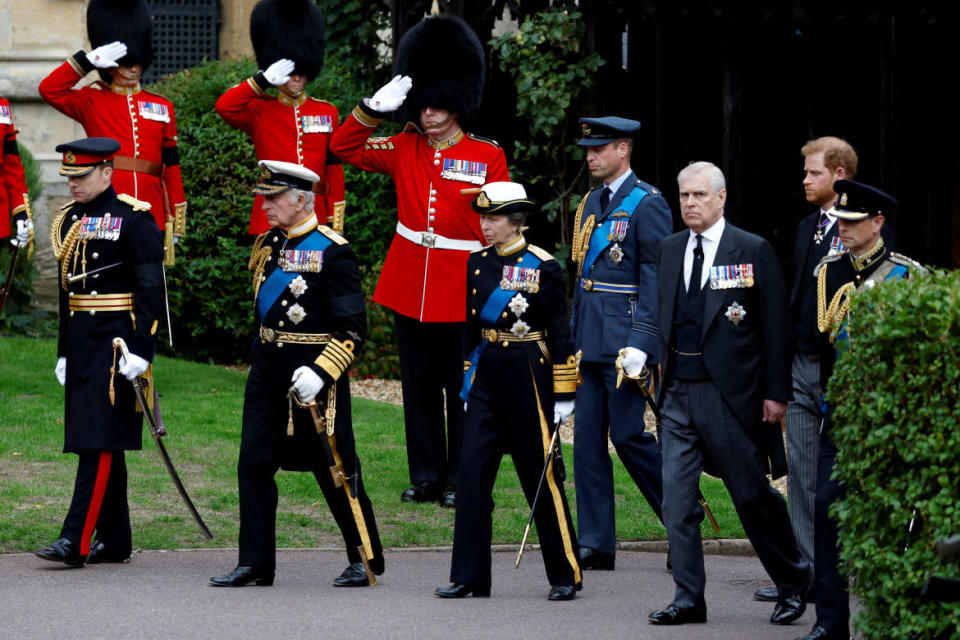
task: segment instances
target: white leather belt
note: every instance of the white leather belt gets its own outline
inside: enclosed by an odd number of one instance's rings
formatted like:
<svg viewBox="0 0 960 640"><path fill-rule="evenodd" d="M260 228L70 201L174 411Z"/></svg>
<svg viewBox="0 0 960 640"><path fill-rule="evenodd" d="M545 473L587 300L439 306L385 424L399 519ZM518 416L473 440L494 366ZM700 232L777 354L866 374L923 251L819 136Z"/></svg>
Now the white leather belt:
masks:
<svg viewBox="0 0 960 640"><path fill-rule="evenodd" d="M398 221L396 229L396 233L402 237L414 243L428 248L445 249L464 251L474 251L482 248L483 246L479 241L471 240L463 240L451 239L434 233L414 231L404 225Z"/></svg>

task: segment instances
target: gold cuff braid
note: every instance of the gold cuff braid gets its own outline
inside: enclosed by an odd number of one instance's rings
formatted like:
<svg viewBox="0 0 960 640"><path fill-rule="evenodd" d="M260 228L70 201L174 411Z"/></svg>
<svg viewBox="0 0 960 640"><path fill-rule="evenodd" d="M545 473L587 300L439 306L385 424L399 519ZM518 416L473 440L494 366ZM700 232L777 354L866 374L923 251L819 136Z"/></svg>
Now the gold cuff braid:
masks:
<svg viewBox="0 0 960 640"><path fill-rule="evenodd" d="M577 361L575 356L569 356L564 364L553 364L554 393L572 393L576 391L578 379L578 370Z"/></svg>
<svg viewBox="0 0 960 640"><path fill-rule="evenodd" d="M333 338L327 345L316 360L315 363L330 376L333 380L337 380L348 369L354 358L353 351L355 347L354 342L350 340L341 341Z"/></svg>

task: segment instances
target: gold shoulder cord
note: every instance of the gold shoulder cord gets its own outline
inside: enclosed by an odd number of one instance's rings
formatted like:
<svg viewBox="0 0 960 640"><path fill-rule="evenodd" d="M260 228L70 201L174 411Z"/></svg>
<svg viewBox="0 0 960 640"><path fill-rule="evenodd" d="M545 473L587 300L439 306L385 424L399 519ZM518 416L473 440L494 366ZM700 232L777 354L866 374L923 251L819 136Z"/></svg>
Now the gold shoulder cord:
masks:
<svg viewBox="0 0 960 640"><path fill-rule="evenodd" d="M571 251L571 259L576 262L580 262L580 255L582 247L580 246L579 237L582 214L587 198L585 195L581 200L576 210L573 228L572 244Z"/></svg>
<svg viewBox="0 0 960 640"><path fill-rule="evenodd" d="M253 272L252 286L254 291L254 302L256 300L260 287L264 279L263 273L265 266L271 255L272 251L271 247L267 246L262 246L269 232L258 235L255 241L252 250L251 256L248 262L248 269Z"/></svg>
<svg viewBox="0 0 960 640"><path fill-rule="evenodd" d="M848 315L850 295L857 288L853 282L846 283L836 292L828 306L826 302L826 274L828 265L824 264L818 275L817 294L818 330L822 333L830 332L830 342L833 343L847 313Z"/></svg>
<svg viewBox="0 0 960 640"><path fill-rule="evenodd" d="M60 271L61 286L65 292L67 289L68 275L71 265L69 258L71 254L75 254L80 235L81 221L75 221L61 243L59 237L59 232L61 225L55 222L51 230L51 243L55 257L61 262ZM58 221L61 223L65 212Z"/></svg>

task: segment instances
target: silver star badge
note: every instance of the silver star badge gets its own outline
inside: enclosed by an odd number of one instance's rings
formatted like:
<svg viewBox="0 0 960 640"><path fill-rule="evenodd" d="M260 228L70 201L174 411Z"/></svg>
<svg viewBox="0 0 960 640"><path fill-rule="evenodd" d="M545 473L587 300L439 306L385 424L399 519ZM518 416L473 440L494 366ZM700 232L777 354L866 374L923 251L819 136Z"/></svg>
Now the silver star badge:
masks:
<svg viewBox="0 0 960 640"><path fill-rule="evenodd" d="M302 306L298 304L295 304L290 307L286 313L287 316L295 325L300 323L304 319L307 314Z"/></svg>
<svg viewBox="0 0 960 640"><path fill-rule="evenodd" d="M507 307L518 317L522 315L526 311L529 306L529 304L523 296L518 293L513 297Z"/></svg>
<svg viewBox="0 0 960 640"><path fill-rule="evenodd" d="M523 321L518 319L511 328L511 332L518 337L522 339L528 334L530 330L530 326Z"/></svg>
<svg viewBox="0 0 960 640"><path fill-rule="evenodd" d="M308 288L305 279L301 276L303 275L299 275L287 286L295 298L299 298Z"/></svg>
<svg viewBox="0 0 960 640"><path fill-rule="evenodd" d="M747 313L743 306L741 306L738 302L734 301L728 308L724 314L730 322L731 322L736 326L743 320Z"/></svg>

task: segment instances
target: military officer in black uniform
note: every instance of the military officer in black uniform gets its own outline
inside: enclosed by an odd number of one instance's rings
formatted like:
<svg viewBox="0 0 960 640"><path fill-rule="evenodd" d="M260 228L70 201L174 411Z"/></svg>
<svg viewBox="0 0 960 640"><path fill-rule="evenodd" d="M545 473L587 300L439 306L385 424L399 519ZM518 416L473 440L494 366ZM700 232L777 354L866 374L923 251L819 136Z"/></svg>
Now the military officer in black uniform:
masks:
<svg viewBox="0 0 960 640"><path fill-rule="evenodd" d="M37 557L74 566L100 562L121 562L130 557L132 547L127 498L127 478L124 451L141 449L142 417L131 384L115 380L117 356L112 344L114 337L124 338L131 352L130 362L119 357L119 373L131 381L146 373L155 351L157 329L164 309L163 250L161 234L150 211L150 205L114 191L110 181L113 174L112 159L121 144L110 138L88 138L56 146L63 156L60 174L66 176L74 200L63 208L51 227L51 242L60 267L58 359L55 374L65 389L65 451L79 454L79 463L72 502L58 541L36 552Z"/></svg>
<svg viewBox="0 0 960 640"><path fill-rule="evenodd" d="M334 582L334 586L367 586L371 581L364 564L365 560L375 575L383 573L384 561L372 507L364 487L352 429L348 369L366 332L365 303L355 254L345 239L317 221L313 211L313 184L320 179L313 171L292 163L265 160L260 162L260 181L253 192L264 197L264 213L273 228L257 237L248 266L252 271L256 310L260 326L254 342L252 365L246 386L238 474L240 501L239 564L230 574L210 578L216 586L273 585L275 565L275 524L278 493L274 477L278 469L313 472L343 536L350 564ZM319 402L327 419L333 411L333 438L327 439L327 433L319 434L310 412L295 405L291 390L304 403ZM334 484L329 464L338 457L342 463L344 479L351 494Z"/></svg>
<svg viewBox="0 0 960 640"><path fill-rule="evenodd" d="M604 182L582 199L574 225L573 260L579 263L579 276L574 295L572 324L576 348L582 352L582 383L577 392L578 411L575 426L574 457L581 567L585 569L615 569L615 538L613 468L608 449L608 435L625 467L658 518L662 520L661 458L654 435L645 432L643 416L647 402L635 383L616 387L617 371L614 364L619 352L624 349L623 367L628 375L638 375L645 365L654 370L658 361L657 276L657 252L660 241L672 231L671 209L658 189L638 179L629 166L633 140L641 123L620 117L580 118L583 135L578 144L587 148L587 163L592 175Z"/></svg>
<svg viewBox="0 0 960 640"><path fill-rule="evenodd" d="M927 270L907 257L890 251L882 236L885 219L897 205L891 196L871 186L850 180L836 180L833 187L837 195L834 213L837 219L838 237L845 251L824 256L814 271L817 289L817 327L819 331L820 387L825 390L832 374L837 354L847 346L847 324L850 297L861 287L878 285L883 282L916 277ZM849 636L849 599L846 578L839 572L838 523L829 513L830 506L845 495L845 488L833 475L837 451L833 438L832 407L821 403L824 413L819 445L814 516L814 579L817 619L810 633L799 640L846 640Z"/></svg>
<svg viewBox="0 0 960 640"><path fill-rule="evenodd" d="M555 428L573 411L576 382L576 361L568 325L562 269L547 251L527 243L521 231L525 217L535 206L519 183L494 182L485 184L473 202L487 246L470 254L467 265L467 340L469 352L461 397L467 404L457 504L451 575L452 586L436 589L437 597L489 596L491 584L491 560L490 551L493 503L491 494L503 453L510 452L529 504L533 502ZM549 600L572 600L581 583L575 534L555 458L551 458L534 516L550 585Z"/></svg>

